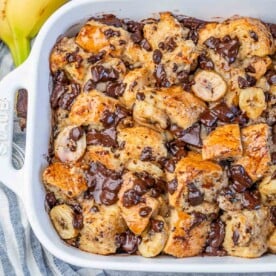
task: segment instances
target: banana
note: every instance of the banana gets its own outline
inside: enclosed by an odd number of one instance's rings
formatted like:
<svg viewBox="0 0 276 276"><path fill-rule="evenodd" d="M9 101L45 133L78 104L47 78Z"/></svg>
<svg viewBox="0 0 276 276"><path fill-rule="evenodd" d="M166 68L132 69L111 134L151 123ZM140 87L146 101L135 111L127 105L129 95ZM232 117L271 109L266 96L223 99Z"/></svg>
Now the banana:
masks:
<svg viewBox="0 0 276 276"><path fill-rule="evenodd" d="M81 128L74 126L68 126L63 129L58 135L57 139L55 141L54 147L55 151L55 155L63 162L74 162L78 160L82 157L85 152L86 148L86 136ZM80 137L73 137L74 135L74 131L79 133L75 133L80 135Z"/></svg>
<svg viewBox="0 0 276 276"><path fill-rule="evenodd" d="M153 257L158 255L163 249L167 240L168 236L168 228L165 221L164 220L161 216L156 216L153 221L159 221L163 224L163 228L160 232L156 232L152 229L142 234L142 240L138 247L138 249L140 253L143 257Z"/></svg>
<svg viewBox="0 0 276 276"><path fill-rule="evenodd" d="M30 41L37 33L45 21L53 12L68 0L0 0L0 38L6 43L10 50L12 54L14 62L16 66L20 65L27 57L30 51Z"/></svg>
<svg viewBox="0 0 276 276"><path fill-rule="evenodd" d="M53 224L60 237L63 239L69 239L74 238L78 235L79 231L73 227L73 219L74 213L71 207L65 204L61 204L63 205L58 205L51 209L50 213L50 217Z"/></svg>
<svg viewBox="0 0 276 276"><path fill-rule="evenodd" d="M205 101L212 102L216 101L223 97L226 93L227 87L226 83L220 75L212 71L211 71L204 70L200 71L196 74L194 79L195 83L192 87L192 89L196 96L200 98Z"/></svg>
<svg viewBox="0 0 276 276"><path fill-rule="evenodd" d="M247 116L251 119L255 119L261 115L262 113L266 108L265 96L263 90L260 88L252 87L248 87L250 88L242 89L239 96L239 106L242 111L246 113Z"/></svg>

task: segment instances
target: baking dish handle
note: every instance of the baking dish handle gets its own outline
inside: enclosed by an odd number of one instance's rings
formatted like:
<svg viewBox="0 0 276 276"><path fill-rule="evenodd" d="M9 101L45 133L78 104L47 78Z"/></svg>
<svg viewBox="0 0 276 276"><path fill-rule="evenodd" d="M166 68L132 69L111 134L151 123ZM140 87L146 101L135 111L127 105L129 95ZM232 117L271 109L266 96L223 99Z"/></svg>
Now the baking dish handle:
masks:
<svg viewBox="0 0 276 276"><path fill-rule="evenodd" d="M28 65L27 61L3 78L0 82L0 181L2 182L19 196L21 197L23 192L23 178L24 165L22 169L18 170L15 169L12 164L12 151L13 129L13 122L15 102L15 93L18 89L22 88L26 88L28 91L28 71L27 73Z"/></svg>

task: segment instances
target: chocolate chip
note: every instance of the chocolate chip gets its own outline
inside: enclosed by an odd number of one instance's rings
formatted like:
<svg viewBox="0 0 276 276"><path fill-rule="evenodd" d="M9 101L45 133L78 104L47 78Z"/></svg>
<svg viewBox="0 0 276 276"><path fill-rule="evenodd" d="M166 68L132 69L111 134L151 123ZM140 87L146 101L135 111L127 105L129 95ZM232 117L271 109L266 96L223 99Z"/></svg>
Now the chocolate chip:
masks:
<svg viewBox="0 0 276 276"><path fill-rule="evenodd" d="M116 129L114 128L109 128L101 131L94 129L93 129L87 132L86 139L87 141L87 145L100 145L108 147L117 147L117 143L116 138L117 134L116 133Z"/></svg>
<svg viewBox="0 0 276 276"><path fill-rule="evenodd" d="M142 92L138 92L136 95L136 99L140 101L143 101L145 98L145 94Z"/></svg>
<svg viewBox="0 0 276 276"><path fill-rule="evenodd" d="M159 42L158 47L159 48L164 51L165 49L165 43L163 42Z"/></svg>
<svg viewBox="0 0 276 276"><path fill-rule="evenodd" d="M211 127L215 125L217 121L218 118L217 117L211 110L208 109L206 110L201 114L200 121L201 123L208 127Z"/></svg>
<svg viewBox="0 0 276 276"><path fill-rule="evenodd" d="M204 70L213 70L214 68L214 64L211 59L207 58L206 55L202 54L200 55L199 55L198 59L199 67Z"/></svg>
<svg viewBox="0 0 276 276"><path fill-rule="evenodd" d="M207 241L208 244L213 247L218 248L221 246L224 240L225 234L225 224L220 220L219 220L211 223L210 230Z"/></svg>
<svg viewBox="0 0 276 276"><path fill-rule="evenodd" d="M276 71L274 70L268 70L268 71L265 76L267 80L270 85L276 85Z"/></svg>
<svg viewBox="0 0 276 276"><path fill-rule="evenodd" d="M115 240L116 245L118 249L129 254L132 254L136 252L138 248L139 243L141 242L141 238L138 236L136 236L128 230L128 231L125 232L118 235L116 235Z"/></svg>
<svg viewBox="0 0 276 276"><path fill-rule="evenodd" d="M174 51L177 46L176 42L174 41L173 37L171 37L165 42L161 42L158 44L158 48L162 49L161 50L170 52Z"/></svg>
<svg viewBox="0 0 276 276"><path fill-rule="evenodd" d="M94 83L112 81L117 80L119 77L119 72L114 69L113 68L109 69L101 65L97 65L97 66L92 67L91 72L91 79Z"/></svg>
<svg viewBox="0 0 276 276"><path fill-rule="evenodd" d="M95 89L96 85L95 84L90 78L84 85L83 89L85 92Z"/></svg>
<svg viewBox="0 0 276 276"><path fill-rule="evenodd" d="M272 206L271 208L270 206L270 218L273 224L276 225L276 206Z"/></svg>
<svg viewBox="0 0 276 276"><path fill-rule="evenodd" d="M204 194L196 187L194 183L189 183L188 186L188 201L192 206L196 206L202 203L204 199Z"/></svg>
<svg viewBox="0 0 276 276"><path fill-rule="evenodd" d="M120 31L116 31L112 29L108 29L104 31L104 34L106 37L108 39L115 36L118 37L120 37L121 33L120 35Z"/></svg>
<svg viewBox="0 0 276 276"><path fill-rule="evenodd" d="M123 206L128 208L138 204L139 203L141 198L140 197L137 192L133 189L130 189L125 192L124 191L123 198Z"/></svg>
<svg viewBox="0 0 276 276"><path fill-rule="evenodd" d="M78 84L73 83L72 85L71 83L71 91L67 90L61 95L58 101L58 106L66 110L70 110L72 104L74 100L80 93L80 85Z"/></svg>
<svg viewBox="0 0 276 276"><path fill-rule="evenodd" d="M171 85L167 78L167 75L163 65L162 64L158 64L155 69L154 73L154 77L156 80L156 86L159 87L170 87Z"/></svg>
<svg viewBox="0 0 276 276"><path fill-rule="evenodd" d="M147 185L146 181L140 178L138 178L134 180L134 183L133 188L138 195L140 196L144 195L147 192L148 188L147 190Z"/></svg>
<svg viewBox="0 0 276 276"><path fill-rule="evenodd" d="M143 39L142 40L140 43L140 46L147 51L151 51L152 50L151 46L148 41L149 40Z"/></svg>
<svg viewBox="0 0 276 276"><path fill-rule="evenodd" d="M89 199L93 197L96 203L101 203L105 205L109 205L114 204L117 200L117 194L121 186L122 182L121 173L111 170L107 168L102 164L98 162L91 162L90 167L87 171L85 177L86 175L87 184L89 188L85 193L84 197Z"/></svg>
<svg viewBox="0 0 276 276"><path fill-rule="evenodd" d="M269 23L267 24L274 39L275 37L276 39L276 24Z"/></svg>
<svg viewBox="0 0 276 276"><path fill-rule="evenodd" d="M256 191L245 191L242 195L241 202L243 207L250 210L255 210L260 208L261 202L261 198L260 194L258 190L254 190Z"/></svg>
<svg viewBox="0 0 276 276"><path fill-rule="evenodd" d="M252 73L256 73L256 69L251 65L250 65L245 68L245 72Z"/></svg>
<svg viewBox="0 0 276 276"><path fill-rule="evenodd" d="M117 18L115 15L111 14L103 14L105 15L101 15L103 16L99 18L92 17L91 19L95 20L103 24L109 25L110 26L119 27L123 27L123 23L121 19Z"/></svg>
<svg viewBox="0 0 276 276"><path fill-rule="evenodd" d="M243 192L247 189L251 187L253 185L253 181L252 180L245 170L243 166L239 165L233 165L230 169L231 179L233 182L232 186L235 191L239 192Z"/></svg>
<svg viewBox="0 0 276 276"><path fill-rule="evenodd" d="M200 124L196 123L195 124L188 128L179 132L180 133L176 133L177 139L186 143L192 145L196 147L202 147L202 142L200 134L201 130L201 128Z"/></svg>
<svg viewBox="0 0 276 276"><path fill-rule="evenodd" d="M272 141L275 146L276 143L276 124L274 124L272 128Z"/></svg>
<svg viewBox="0 0 276 276"><path fill-rule="evenodd" d="M154 161L155 159L153 155L152 148L150 147L147 147L143 148L143 149L140 156L140 160L143 161Z"/></svg>
<svg viewBox="0 0 276 276"><path fill-rule="evenodd" d="M258 38L258 35L256 33L256 31L255 33L252 29L251 31L249 31L250 36L256 43L259 39Z"/></svg>
<svg viewBox="0 0 276 276"><path fill-rule="evenodd" d="M154 232L158 233L162 232L162 231L164 228L164 222L160 220L158 220L152 219L151 222L151 228Z"/></svg>
<svg viewBox="0 0 276 276"><path fill-rule="evenodd" d="M181 71L177 73L177 77L180 82L183 83L188 83L189 81L189 74L185 71Z"/></svg>
<svg viewBox="0 0 276 276"><path fill-rule="evenodd" d="M117 196L117 194L113 192L111 192L107 190L103 190L100 196L101 203L108 206L116 203L118 199Z"/></svg>
<svg viewBox="0 0 276 276"><path fill-rule="evenodd" d="M74 213L73 220L73 227L76 229L81 230L83 227L83 215L78 213Z"/></svg>
<svg viewBox="0 0 276 276"><path fill-rule="evenodd" d="M71 129L69 134L69 138L73 140L74 141L78 141L84 134L84 130L80 127L75 127Z"/></svg>
<svg viewBox="0 0 276 276"><path fill-rule="evenodd" d="M171 195L177 190L178 182L176 178L172 180L167 182L167 187L168 191Z"/></svg>
<svg viewBox="0 0 276 276"><path fill-rule="evenodd" d="M234 245L237 246L239 241L240 235L238 230L236 228L233 233L232 238Z"/></svg>
<svg viewBox="0 0 276 276"><path fill-rule="evenodd" d="M60 70L58 70L54 73L53 77L53 81L54 83L65 84L63 85L69 84L69 80L65 72L66 71Z"/></svg>
<svg viewBox="0 0 276 276"><path fill-rule="evenodd" d="M232 111L234 110L230 108L223 102L221 102L221 103L217 105L211 109L212 114L217 117L220 121L227 123L232 123L235 118L236 114Z"/></svg>
<svg viewBox="0 0 276 276"><path fill-rule="evenodd" d="M104 93L110 97L116 98L121 97L124 93L126 86L126 84L118 82L111 82L107 84L106 91Z"/></svg>
<svg viewBox="0 0 276 276"><path fill-rule="evenodd" d="M142 217L146 217L151 213L152 209L151 207L146 207L148 206L140 208L139 213L140 216Z"/></svg>
<svg viewBox="0 0 276 276"><path fill-rule="evenodd" d="M246 73L246 77L244 78L240 76L238 78L238 82L239 88L243 89L245 88L254 86L256 83L256 78L254 78L254 77L247 74Z"/></svg>
<svg viewBox="0 0 276 276"><path fill-rule="evenodd" d="M271 155L271 160L273 165L276 165L276 152L272 152Z"/></svg>
<svg viewBox="0 0 276 276"><path fill-rule="evenodd" d="M195 44L198 42L198 30L206 24L206 21L200 20L196 18L190 17L181 16L177 16L178 21L183 25L183 27L189 28L190 30L187 38L192 40Z"/></svg>
<svg viewBox="0 0 276 276"><path fill-rule="evenodd" d="M57 84L55 84L50 98L51 108L55 109L59 107L59 101L64 94L65 94L67 90L68 92L68 88L63 85L59 83Z"/></svg>
<svg viewBox="0 0 276 276"><path fill-rule="evenodd" d="M93 64L103 59L106 53L106 52L107 51L103 50L98 53L90 56L87 60L88 62Z"/></svg>
<svg viewBox="0 0 276 276"><path fill-rule="evenodd" d="M185 157L187 156L187 152L185 147L186 143L177 139L175 139L166 143L166 146L170 154L171 154L177 158L177 160L179 160L183 157Z"/></svg>
<svg viewBox="0 0 276 276"><path fill-rule="evenodd" d="M175 169L175 165L177 161L178 160L176 160L172 158L168 160L166 160L166 163L165 161L164 166L165 170L171 173L173 173Z"/></svg>
<svg viewBox="0 0 276 276"><path fill-rule="evenodd" d="M93 206L90 210L92 213L96 213L99 212L99 208L97 206Z"/></svg>
<svg viewBox="0 0 276 276"><path fill-rule="evenodd" d="M159 64L160 63L162 58L162 54L160 50L156 49L153 51L153 61L155 64Z"/></svg>
<svg viewBox="0 0 276 276"><path fill-rule="evenodd" d="M56 206L57 202L57 200L55 196L54 192L48 192L45 197L45 200L48 208L51 209L55 206Z"/></svg>
<svg viewBox="0 0 276 276"><path fill-rule="evenodd" d="M238 54L240 46L241 45L237 37L232 38L228 35L220 39L213 37L208 38L204 43L208 48L213 49L220 55L230 64L234 62Z"/></svg>
<svg viewBox="0 0 276 276"><path fill-rule="evenodd" d="M191 213L193 218L192 222L190 226L190 230L191 230L195 227L199 225L204 221L207 219L206 215L203 214L199 212L193 212Z"/></svg>

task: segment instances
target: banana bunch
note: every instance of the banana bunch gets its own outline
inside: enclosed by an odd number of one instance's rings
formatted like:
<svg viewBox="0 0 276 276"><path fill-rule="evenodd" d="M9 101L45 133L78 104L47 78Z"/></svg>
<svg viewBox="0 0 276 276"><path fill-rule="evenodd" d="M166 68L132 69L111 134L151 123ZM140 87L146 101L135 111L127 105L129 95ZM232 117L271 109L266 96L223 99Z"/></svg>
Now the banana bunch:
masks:
<svg viewBox="0 0 276 276"><path fill-rule="evenodd" d="M52 13L68 0L0 0L0 38L10 49L14 62L15 66L19 66L27 57L30 51L30 40L36 35L43 24Z"/></svg>

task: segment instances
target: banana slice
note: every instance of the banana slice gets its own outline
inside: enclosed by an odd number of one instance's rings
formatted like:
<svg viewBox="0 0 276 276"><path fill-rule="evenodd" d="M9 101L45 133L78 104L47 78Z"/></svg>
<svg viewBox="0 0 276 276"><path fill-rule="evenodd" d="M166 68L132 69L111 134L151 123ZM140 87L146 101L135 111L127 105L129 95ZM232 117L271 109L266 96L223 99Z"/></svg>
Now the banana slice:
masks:
<svg viewBox="0 0 276 276"><path fill-rule="evenodd" d="M212 71L207 71L204 70L200 71L196 74L194 79L195 83L192 87L193 92L200 98L205 101L212 102L216 101L224 96L226 92L227 88L226 82L225 82L221 76L216 73Z"/></svg>
<svg viewBox="0 0 276 276"><path fill-rule="evenodd" d="M239 96L239 105L242 111L244 111L249 118L251 119L255 119L261 115L262 113L266 108L265 96L263 91L261 88L251 87L250 88L242 89Z"/></svg>
<svg viewBox="0 0 276 276"><path fill-rule="evenodd" d="M80 127L74 126L68 126L63 129L59 134L55 142L54 149L55 147L55 153L56 157L60 159L63 162L75 162L81 158L85 152L86 148L86 136L84 132Z"/></svg>
<svg viewBox="0 0 276 276"><path fill-rule="evenodd" d="M51 209L50 213L50 217L55 228L59 235L62 239L69 239L74 238L79 234L78 230L73 227L73 219L74 213L70 206L69 206L65 204L61 204L63 205L58 205Z"/></svg>
<svg viewBox="0 0 276 276"><path fill-rule="evenodd" d="M142 236L142 240L138 247L138 249L140 253L143 257L153 257L158 255L163 249L167 240L168 236L168 228L165 221L164 220L161 216L156 216L152 222L152 223L161 224L162 228L161 226L160 232L156 232L156 230L151 228L149 231L143 233Z"/></svg>

